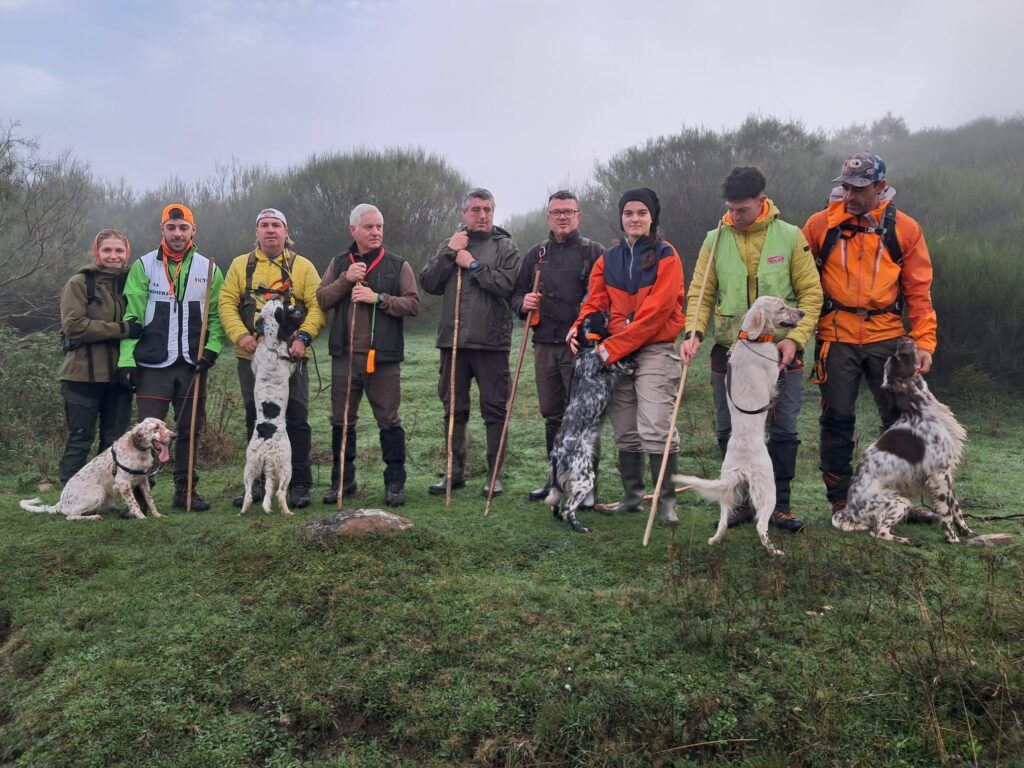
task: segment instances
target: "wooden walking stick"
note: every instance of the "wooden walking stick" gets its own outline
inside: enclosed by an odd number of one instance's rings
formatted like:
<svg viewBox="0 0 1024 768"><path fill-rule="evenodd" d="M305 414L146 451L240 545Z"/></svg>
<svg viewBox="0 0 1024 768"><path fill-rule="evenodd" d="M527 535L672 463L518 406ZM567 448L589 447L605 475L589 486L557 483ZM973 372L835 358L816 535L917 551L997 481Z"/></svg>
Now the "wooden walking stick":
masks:
<svg viewBox="0 0 1024 768"><path fill-rule="evenodd" d="M354 341L356 322L356 313L357 305L350 295L350 303L352 310L348 343L348 373L343 412L343 418L342 441L340 457L341 465L339 469L339 481L337 499L337 508L339 512L343 511L344 487L344 460L348 442L349 406L354 370Z"/></svg>
<svg viewBox="0 0 1024 768"><path fill-rule="evenodd" d="M199 399L202 392L202 370L197 369L194 375L192 385L193 400L190 425L188 461L188 476L186 490L186 510L190 512L192 508L193 474L195 454L196 427ZM210 300L215 268L214 258L208 257L209 266L203 306L204 310L199 339L198 354L196 358L197 363L203 358L209 321L210 307Z"/></svg>
<svg viewBox="0 0 1024 768"><path fill-rule="evenodd" d="M690 363L686 362L683 367L681 378L677 392L658 477L653 493L650 511L643 539L643 546L647 547L652 530L656 511L658 507L660 493L665 477L668 456L670 452L672 432L675 428L677 418L683 396ZM719 239L723 225L720 220L713 240L709 258L698 294L695 316L700 313L708 275L713 266ZM695 332L696 317L690 317L687 322L691 334Z"/></svg>
<svg viewBox="0 0 1024 768"><path fill-rule="evenodd" d="M488 517L493 498L495 484L502 464L510 422L528 339L530 329L536 310L530 310L524 323L524 331L511 390L507 404L503 427L499 442L498 450L490 481L488 496L483 516ZM541 274L539 268L535 273L532 294L538 291Z"/></svg>
<svg viewBox="0 0 1024 768"><path fill-rule="evenodd" d="M447 439L446 507L450 507L452 502L452 477L454 454L453 445L455 417L456 389L456 370L458 339L460 326L461 298L462 290L462 268L456 265L457 273L456 291L454 313L454 323L451 360L449 407L449 417Z"/></svg>

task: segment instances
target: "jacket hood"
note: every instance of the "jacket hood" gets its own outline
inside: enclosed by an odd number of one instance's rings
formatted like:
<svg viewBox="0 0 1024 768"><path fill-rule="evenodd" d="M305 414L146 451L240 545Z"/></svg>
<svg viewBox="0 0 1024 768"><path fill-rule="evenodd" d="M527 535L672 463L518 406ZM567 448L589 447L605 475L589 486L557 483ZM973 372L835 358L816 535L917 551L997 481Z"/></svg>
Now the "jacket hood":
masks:
<svg viewBox="0 0 1024 768"><path fill-rule="evenodd" d="M833 187L828 204L828 225L830 229L856 217L846 211L841 186ZM872 219L877 223L881 221L885 209L891 200L895 197L896 191L893 187L887 186L880 197L880 204L865 216Z"/></svg>
<svg viewBox="0 0 1024 768"><path fill-rule="evenodd" d="M748 234L759 232L766 230L772 222L776 220L781 214L774 201L769 198L764 202L767 207L767 212L748 227L742 230L738 229L728 221L729 213L724 214L721 220L724 228L728 228Z"/></svg>
<svg viewBox="0 0 1024 768"><path fill-rule="evenodd" d="M105 267L93 263L82 266L78 269L76 274L82 274L91 273L97 276L102 276L119 277L127 274L129 268L128 265L117 269L113 269Z"/></svg>

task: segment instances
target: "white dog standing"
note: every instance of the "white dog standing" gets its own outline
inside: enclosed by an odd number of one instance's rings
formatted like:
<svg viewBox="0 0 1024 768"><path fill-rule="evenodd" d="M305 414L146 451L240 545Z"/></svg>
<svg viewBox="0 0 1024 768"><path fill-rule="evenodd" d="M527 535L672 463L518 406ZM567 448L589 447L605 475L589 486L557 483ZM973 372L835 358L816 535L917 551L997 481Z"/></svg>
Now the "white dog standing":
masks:
<svg viewBox="0 0 1024 768"><path fill-rule="evenodd" d="M773 340L774 329L795 327L804 314L801 310L787 306L782 299L766 296L757 299L743 317L739 339L731 348L727 378L727 388L732 430L719 480L708 480L686 475L675 478L680 482L692 486L704 497L720 504L720 518L716 532L708 541L709 545L718 544L724 537L731 511L743 501L745 491L755 512L756 527L760 540L769 554L777 556L784 554L770 540L767 533L768 523L774 509L776 492L774 474L764 435L767 413L773 401L779 374L779 355Z"/></svg>
<svg viewBox="0 0 1024 768"><path fill-rule="evenodd" d="M51 506L43 505L39 498L20 501L21 508L31 512L64 515L68 521L98 521L103 519L98 512L113 507L120 501L126 503L130 516L141 519L145 518L132 489L139 489L152 517L161 517L150 491L149 479L159 468L156 463L163 464L169 460L168 446L175 435L162 420L152 417L143 420L115 441L109 449L100 453L70 479L64 487L59 502Z"/></svg>
<svg viewBox="0 0 1024 768"><path fill-rule="evenodd" d="M254 394L257 410L257 422L247 449L244 476L245 496L240 515L246 513L253 504L252 490L254 482L263 474L265 481L263 508L266 514L271 512L272 497L276 496L282 515L293 515L287 504L287 489L292 476L291 448L286 429L285 414L289 391L289 380L295 366L289 355L289 346L286 338L281 338L285 328L285 307L276 296L264 304L256 324L257 333L263 336L252 358L252 368L255 378Z"/></svg>

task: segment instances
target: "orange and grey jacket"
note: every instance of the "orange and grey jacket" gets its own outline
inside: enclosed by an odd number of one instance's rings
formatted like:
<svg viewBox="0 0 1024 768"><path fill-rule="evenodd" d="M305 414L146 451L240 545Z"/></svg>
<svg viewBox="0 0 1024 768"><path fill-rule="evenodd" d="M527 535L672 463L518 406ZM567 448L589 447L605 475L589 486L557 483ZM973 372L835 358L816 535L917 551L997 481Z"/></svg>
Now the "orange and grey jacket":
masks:
<svg viewBox="0 0 1024 768"><path fill-rule="evenodd" d="M625 241L605 251L595 264L591 273L587 296L581 306L579 315L570 333L574 333L583 318L596 311L608 311L610 318L609 329L612 335L598 346L598 353L606 364L610 364L651 343L674 342L685 325L684 304L684 278L682 262L675 248L668 242L660 239L652 243L647 237L642 237L631 247ZM642 267L652 249L654 258L648 268Z"/></svg>
<svg viewBox="0 0 1024 768"><path fill-rule="evenodd" d="M931 301L932 265L921 228L915 220L901 211L896 212L896 237L902 252L902 264L896 263L888 252L881 234L860 231L844 232L821 267L821 281L826 303L817 326L817 338L824 343L833 341L860 345L896 338L906 333L901 312L891 307L905 308L910 326L910 334L920 349L933 353L936 347L937 317ZM844 224L867 228L879 228L894 195L892 187L885 189L879 206L865 215L855 216L846 211L840 187L833 190L828 207L810 217L802 229L815 258L819 256L829 230Z"/></svg>

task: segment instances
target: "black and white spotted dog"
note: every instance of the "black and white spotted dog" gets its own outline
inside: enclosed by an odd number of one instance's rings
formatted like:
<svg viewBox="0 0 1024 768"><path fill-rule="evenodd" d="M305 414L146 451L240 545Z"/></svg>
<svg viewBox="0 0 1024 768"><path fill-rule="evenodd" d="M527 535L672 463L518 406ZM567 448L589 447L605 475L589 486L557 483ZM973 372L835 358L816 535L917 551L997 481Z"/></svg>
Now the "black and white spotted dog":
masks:
<svg viewBox="0 0 1024 768"><path fill-rule="evenodd" d="M916 374L916 349L912 338L904 337L899 340L896 351L886 362L882 386L892 398L901 415L865 453L852 480L846 507L834 513L832 523L837 529L845 531L867 530L873 537L919 547L922 541L893 535L890 529L905 520L913 508L912 499L926 494L930 499L940 525L948 542L959 543L959 534L972 536L954 492L952 475L962 458L966 433L950 409L935 398L922 376Z"/></svg>
<svg viewBox="0 0 1024 768"><path fill-rule="evenodd" d="M257 411L255 428L247 448L244 476L245 495L240 514L245 514L253 505L253 485L263 475L265 484L263 503L264 512L269 514L274 495L283 515L292 515L287 503L287 491L292 472L290 442L286 431L285 414L289 393L289 380L295 368L295 362L291 360L289 350L292 327L292 314L276 295L265 303L254 327L261 340L252 358L252 370L255 378L254 395Z"/></svg>
<svg viewBox="0 0 1024 768"><path fill-rule="evenodd" d="M586 533L590 531L579 523L576 513L596 485L595 450L604 418L610 406L616 381L622 376L635 373L636 364L634 356L630 355L611 365L605 365L596 352L596 344L610 335L608 328L609 317L605 311L588 315L581 323L578 332L579 353L574 359L570 397L550 455L549 480L551 489L545 501L551 507L554 518L566 521L575 532Z"/></svg>

